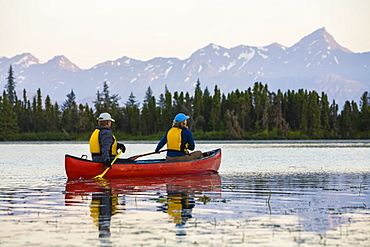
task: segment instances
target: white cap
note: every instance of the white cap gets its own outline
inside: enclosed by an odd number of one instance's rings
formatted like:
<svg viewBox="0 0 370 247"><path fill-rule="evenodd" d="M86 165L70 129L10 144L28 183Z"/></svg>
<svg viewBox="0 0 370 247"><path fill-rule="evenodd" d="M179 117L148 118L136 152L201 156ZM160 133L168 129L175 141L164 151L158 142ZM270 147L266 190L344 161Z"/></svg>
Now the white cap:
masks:
<svg viewBox="0 0 370 247"><path fill-rule="evenodd" d="M116 121L110 117L112 116L108 113L101 113L97 119L99 121L104 121L108 120L114 122Z"/></svg>

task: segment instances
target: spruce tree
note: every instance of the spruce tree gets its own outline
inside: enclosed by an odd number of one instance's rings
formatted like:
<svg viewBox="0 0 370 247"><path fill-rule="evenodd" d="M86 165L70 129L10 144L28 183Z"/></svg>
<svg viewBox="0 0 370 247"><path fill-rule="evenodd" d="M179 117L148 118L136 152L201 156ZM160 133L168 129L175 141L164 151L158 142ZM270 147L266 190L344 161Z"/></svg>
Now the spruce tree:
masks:
<svg viewBox="0 0 370 247"><path fill-rule="evenodd" d="M257 82L254 84L252 97L254 109L254 128L257 132L258 131L263 127L265 130L268 126L268 111L269 106L268 97L268 89L267 85L263 86L261 82ZM264 123L262 122L265 121ZM263 124L264 126L261 125Z"/></svg>
<svg viewBox="0 0 370 247"><path fill-rule="evenodd" d="M340 131L342 135L342 137L348 138L349 137L352 135L352 131L351 112L351 105L349 101L346 101L343 109L340 115L340 124L339 122Z"/></svg>
<svg viewBox="0 0 370 247"><path fill-rule="evenodd" d="M16 102L16 92L15 90L16 84L14 80L13 70L11 64L10 66L7 79L7 83L5 86L7 94L8 102L13 106Z"/></svg>
<svg viewBox="0 0 370 247"><path fill-rule="evenodd" d="M150 119L150 115L149 111L148 104L144 103L141 112L141 131L143 135L150 135L151 133L151 126L153 123L148 119Z"/></svg>
<svg viewBox="0 0 370 247"><path fill-rule="evenodd" d="M92 121L93 119L93 115L87 103L85 106L81 104L79 104L78 109L78 115L79 117L76 128L78 133L85 133L93 130L95 125L96 121Z"/></svg>
<svg viewBox="0 0 370 247"><path fill-rule="evenodd" d="M214 95L212 99L212 106L211 111L210 122L213 131L217 131L220 130L220 119L221 113L220 109L221 105L221 97L220 90L215 85L214 91Z"/></svg>
<svg viewBox="0 0 370 247"><path fill-rule="evenodd" d="M208 89L208 87L206 87L203 92L202 103L204 107L203 115L202 113L204 120L204 123L198 127L204 131L208 131L212 129L210 127L208 124L210 120L210 114L212 106L212 98Z"/></svg>
<svg viewBox="0 0 370 247"><path fill-rule="evenodd" d="M367 91L363 93L363 94L360 101L360 111L359 122L360 130L364 132L366 132L370 131L370 95Z"/></svg>
<svg viewBox="0 0 370 247"><path fill-rule="evenodd" d="M186 113L184 114L189 115L192 111L193 99L194 98L190 96L189 92L186 92L184 99L184 105L183 110L184 108L183 113Z"/></svg>
<svg viewBox="0 0 370 247"><path fill-rule="evenodd" d="M75 107L76 107L76 96L73 90L73 88L70 93L66 95L67 99L64 101L61 108L63 109L61 110L71 109Z"/></svg>
<svg viewBox="0 0 370 247"><path fill-rule="evenodd" d="M45 115L42 104L42 98L41 91L40 87L37 91L37 94L35 98L34 99L33 109L34 119L34 130L36 133L45 131Z"/></svg>
<svg viewBox="0 0 370 247"><path fill-rule="evenodd" d="M133 91L131 93L128 100L125 105L124 112L124 131L130 134L137 135L141 134L140 133L140 113L139 104L136 99L137 98L133 95Z"/></svg>
<svg viewBox="0 0 370 247"><path fill-rule="evenodd" d="M119 94L110 94L109 86L108 86L107 82L104 82L103 85L103 90L102 94L103 102L103 107L102 111L105 112L112 112L114 108L115 109L119 108L119 104L118 102L121 98L117 95ZM117 118L120 117L116 115L112 113L112 117L114 118L115 117Z"/></svg>
<svg viewBox="0 0 370 247"><path fill-rule="evenodd" d="M139 135L140 133L140 125L141 127L140 118L140 110L137 104L132 101L128 101L127 103L126 101L126 106L124 109L124 116L125 114L124 123L124 127L125 125L124 131L130 134L135 135Z"/></svg>
<svg viewBox="0 0 370 247"><path fill-rule="evenodd" d="M101 94L99 90L98 90L96 94L96 99L93 101L96 115L97 118L103 111L104 113L103 108L103 99Z"/></svg>
<svg viewBox="0 0 370 247"><path fill-rule="evenodd" d="M323 92L322 91L320 103L321 107L321 124L323 131L324 136L327 136L330 132L329 113L330 112L328 99L327 95Z"/></svg>
<svg viewBox="0 0 370 247"><path fill-rule="evenodd" d="M329 116L330 132L332 135L337 136L339 133L339 127L338 110L338 106L335 101L334 99L331 105L330 104L329 112Z"/></svg>
<svg viewBox="0 0 370 247"><path fill-rule="evenodd" d="M270 105L268 100L265 100L264 102L264 106L262 110L263 111L262 116L262 120L261 118L262 123L261 128L262 126L262 131L267 132L269 131L269 111Z"/></svg>
<svg viewBox="0 0 370 247"><path fill-rule="evenodd" d="M285 125L285 119L283 118L282 107L282 94L280 90L278 90L278 91L274 98L273 97L273 101L274 107L273 105L274 111L274 127L278 129L283 129L283 128Z"/></svg>
<svg viewBox="0 0 370 247"><path fill-rule="evenodd" d="M17 116L16 116L11 103L8 100L8 96L4 89L3 94L3 95L0 99L0 141L6 141L11 140L13 139L15 134L19 132L19 130L17 122Z"/></svg>
<svg viewBox="0 0 370 247"><path fill-rule="evenodd" d="M142 116L141 121L143 128L143 134L148 135L150 135L154 133L156 121L157 120L156 115L157 114L156 107L156 101L152 91L150 87L148 87L145 96L142 111Z"/></svg>
<svg viewBox="0 0 370 247"><path fill-rule="evenodd" d="M126 106L131 106L138 105L136 98L136 96L134 96L133 92L131 92L128 100L126 103Z"/></svg>
<svg viewBox="0 0 370 247"><path fill-rule="evenodd" d="M172 123L173 116L178 113L173 111L172 99L172 95L168 89L167 90L167 86L165 92L165 97L163 113L163 119L164 121L165 122L161 121L162 123L161 127L164 126L168 126L169 123ZM164 130L163 128L162 130Z"/></svg>
<svg viewBox="0 0 370 247"><path fill-rule="evenodd" d="M200 82L198 78L196 85L194 94L193 107L193 111L192 118L194 122L194 128L197 129L202 129L201 123L202 125L204 122L204 118L203 116L204 110L203 93L201 89Z"/></svg>
<svg viewBox="0 0 370 247"><path fill-rule="evenodd" d="M77 124L79 120L78 115L78 107L76 101L76 96L73 91L72 89L71 92L66 96L67 98L64 102L62 106L62 117L61 121L62 129L64 132L71 133L76 133L77 131Z"/></svg>
<svg viewBox="0 0 370 247"><path fill-rule="evenodd" d="M360 123L359 124L360 113L356 102L352 100L351 103L351 116L352 128L352 132L357 133L359 129Z"/></svg>
<svg viewBox="0 0 370 247"><path fill-rule="evenodd" d="M182 92L180 93L176 91L177 92L174 92L173 100L175 101L173 103L174 113L182 112L186 111L184 109L184 93Z"/></svg>
<svg viewBox="0 0 370 247"><path fill-rule="evenodd" d="M57 130L56 122L54 118L53 107L52 103L50 98L48 94L45 100L45 131L56 132Z"/></svg>
<svg viewBox="0 0 370 247"><path fill-rule="evenodd" d="M321 114L319 102L319 97L316 91L313 91L308 94L308 110L307 108L308 116L307 120L308 122L308 127L309 135L310 135L316 138L320 138L322 137L321 124Z"/></svg>
<svg viewBox="0 0 370 247"><path fill-rule="evenodd" d="M242 95L240 99L241 103L241 114L240 114L242 121L240 122L242 122L241 126L243 130L250 131L253 125L252 122L251 114L252 112L252 101L250 87L249 90L246 90L243 97Z"/></svg>

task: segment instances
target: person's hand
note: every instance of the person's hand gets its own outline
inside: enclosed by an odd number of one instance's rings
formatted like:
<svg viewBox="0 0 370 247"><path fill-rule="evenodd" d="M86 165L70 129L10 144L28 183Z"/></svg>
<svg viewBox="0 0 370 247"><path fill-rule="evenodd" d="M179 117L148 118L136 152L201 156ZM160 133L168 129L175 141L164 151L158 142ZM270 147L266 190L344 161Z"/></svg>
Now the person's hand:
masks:
<svg viewBox="0 0 370 247"><path fill-rule="evenodd" d="M118 149L119 149L123 152L121 153L125 153L126 149L125 145L120 143L117 144Z"/></svg>
<svg viewBox="0 0 370 247"><path fill-rule="evenodd" d="M104 163L104 167L107 168L113 169L112 168L111 161L110 160L106 160Z"/></svg>

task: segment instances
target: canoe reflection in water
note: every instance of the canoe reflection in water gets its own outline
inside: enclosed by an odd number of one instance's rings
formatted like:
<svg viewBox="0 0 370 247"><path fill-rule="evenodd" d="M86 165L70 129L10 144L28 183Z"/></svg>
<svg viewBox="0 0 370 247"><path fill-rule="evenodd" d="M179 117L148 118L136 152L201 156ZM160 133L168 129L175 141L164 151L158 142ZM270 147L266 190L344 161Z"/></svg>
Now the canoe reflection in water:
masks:
<svg viewBox="0 0 370 247"><path fill-rule="evenodd" d="M155 199L160 205L156 206L156 209L168 214L178 230L175 235L185 235L184 226L189 219L192 218L192 211L196 204L196 197L202 197L203 193L211 192L212 197L219 198L221 193L221 180L218 174L187 175L162 177L134 178L120 178L88 180L71 179L66 182L65 206L81 205L91 199L90 206L90 215L93 219L99 230L99 237L110 237L111 220L112 216L122 213L129 207L134 210L136 205L126 205L126 196L135 196L135 204L137 195L153 195L153 193L160 195Z"/></svg>

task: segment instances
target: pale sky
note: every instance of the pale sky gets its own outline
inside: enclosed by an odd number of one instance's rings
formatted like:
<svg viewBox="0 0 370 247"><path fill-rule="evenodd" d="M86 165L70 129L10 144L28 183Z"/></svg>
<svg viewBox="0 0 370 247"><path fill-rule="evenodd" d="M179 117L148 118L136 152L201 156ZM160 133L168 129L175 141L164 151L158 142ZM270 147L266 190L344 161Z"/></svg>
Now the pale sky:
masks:
<svg viewBox="0 0 370 247"><path fill-rule="evenodd" d="M370 52L370 0L0 0L0 57L11 57L27 52L45 62L58 55L64 55L80 68L87 69L99 63L120 58L124 56L144 61L157 57L176 57L182 60L190 57L193 52L212 43L228 48L240 45L255 46L266 46L276 42L289 47L297 43L300 39L318 29L323 27L343 46L354 52Z"/></svg>

